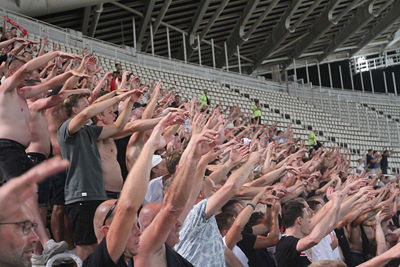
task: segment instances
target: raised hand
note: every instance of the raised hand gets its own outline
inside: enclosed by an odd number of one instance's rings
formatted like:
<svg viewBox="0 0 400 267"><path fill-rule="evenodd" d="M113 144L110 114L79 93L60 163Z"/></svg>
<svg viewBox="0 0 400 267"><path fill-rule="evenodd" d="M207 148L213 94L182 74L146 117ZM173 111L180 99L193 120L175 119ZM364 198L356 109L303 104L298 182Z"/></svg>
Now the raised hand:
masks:
<svg viewBox="0 0 400 267"><path fill-rule="evenodd" d="M266 196L266 192L268 188L269 187L265 187L261 189L252 200L253 203L256 204L260 203L261 201L262 200L267 199L265 198L269 196Z"/></svg>
<svg viewBox="0 0 400 267"><path fill-rule="evenodd" d="M168 143L171 136L168 136L164 135L164 131L170 126L178 124L182 124L184 122L184 118L181 114L175 113L170 113L162 119L156 126L153 130L151 135L148 140L149 144L151 144L156 150L162 148Z"/></svg>
<svg viewBox="0 0 400 267"><path fill-rule="evenodd" d="M262 198L259 201L259 203L266 204L271 204L279 200L280 199L276 196L270 193L271 194L264 194ZM266 189L269 187L265 187Z"/></svg>
<svg viewBox="0 0 400 267"><path fill-rule="evenodd" d="M131 81L130 84L131 88L139 88L140 86L140 78L136 76L133 76Z"/></svg>
<svg viewBox="0 0 400 267"><path fill-rule="evenodd" d="M257 150L252 152L251 153L248 159L248 162L255 164L256 164L260 161L261 157L261 156L263 153L263 149L259 149L261 150Z"/></svg>
<svg viewBox="0 0 400 267"><path fill-rule="evenodd" d="M229 159L233 165L234 166L235 166L241 162L246 159L249 153L249 148L243 145L236 145L230 149L230 155Z"/></svg>
<svg viewBox="0 0 400 267"><path fill-rule="evenodd" d="M204 164L208 164L210 163L219 157L223 151L216 146L210 150L205 154L201 157L200 161Z"/></svg>
<svg viewBox="0 0 400 267"><path fill-rule="evenodd" d="M202 114L196 114L193 118L193 119L190 125L191 127L192 134L193 136L201 134L202 131L206 129L205 127L206 123L206 119L204 115Z"/></svg>
<svg viewBox="0 0 400 267"><path fill-rule="evenodd" d="M4 185L0 189L0 203L1 211L0 218L6 218L12 216L25 201L36 194L37 190L37 183L43 181L48 177L61 171L67 169L69 162L58 157L55 157L36 166L20 176L11 180Z"/></svg>
<svg viewBox="0 0 400 267"><path fill-rule="evenodd" d="M209 151L213 149L216 145L215 141L217 137L217 132L213 130L207 129L206 129L199 134L191 137L194 143L194 153L195 157L200 157L205 154Z"/></svg>

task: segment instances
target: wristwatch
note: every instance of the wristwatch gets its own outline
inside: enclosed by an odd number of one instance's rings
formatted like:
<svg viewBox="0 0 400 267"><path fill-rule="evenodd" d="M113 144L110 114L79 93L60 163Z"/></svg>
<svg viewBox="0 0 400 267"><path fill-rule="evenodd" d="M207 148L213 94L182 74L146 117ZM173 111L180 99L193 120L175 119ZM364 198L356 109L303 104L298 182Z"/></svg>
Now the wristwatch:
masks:
<svg viewBox="0 0 400 267"><path fill-rule="evenodd" d="M254 202L249 201L249 203L248 201L246 205L250 205L253 209L254 211L256 208L256 204L252 203Z"/></svg>

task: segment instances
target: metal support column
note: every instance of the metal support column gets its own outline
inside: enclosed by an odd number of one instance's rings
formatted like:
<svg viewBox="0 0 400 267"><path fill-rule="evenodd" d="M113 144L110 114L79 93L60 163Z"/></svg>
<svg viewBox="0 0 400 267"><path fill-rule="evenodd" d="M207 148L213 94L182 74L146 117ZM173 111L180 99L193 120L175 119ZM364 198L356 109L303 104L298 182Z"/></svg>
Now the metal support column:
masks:
<svg viewBox="0 0 400 267"><path fill-rule="evenodd" d="M241 69L240 53L240 50L239 45L236 46L237 50L237 54L238 62L239 73L242 74Z"/></svg>
<svg viewBox="0 0 400 267"><path fill-rule="evenodd" d="M201 58L201 51L200 42L200 38L198 34L197 37L197 41L198 53L199 63L200 67L202 65Z"/></svg>
<svg viewBox="0 0 400 267"><path fill-rule="evenodd" d="M295 58L293 58L293 62L294 74L294 82L297 82L297 72Z"/></svg>
<svg viewBox="0 0 400 267"><path fill-rule="evenodd" d="M318 62L317 65L317 69L318 75L319 85L320 91L322 86L321 84L321 80L320 67L319 63Z"/></svg>
<svg viewBox="0 0 400 267"><path fill-rule="evenodd" d="M213 66L214 70L216 67L215 54L214 45L214 41L212 37L211 42L212 56Z"/></svg>
<svg viewBox="0 0 400 267"><path fill-rule="evenodd" d="M351 64L349 61L349 72L351 81L352 91L356 90L354 88L353 74L352 73Z"/></svg>
<svg viewBox="0 0 400 267"><path fill-rule="evenodd" d="M227 45L225 41L224 43L225 57L226 65L226 69L229 73L229 67L227 49Z"/></svg>
<svg viewBox="0 0 400 267"><path fill-rule="evenodd" d="M187 58L186 47L186 38L184 33L182 31L182 35L183 43L184 61L187 62Z"/></svg>
<svg viewBox="0 0 400 267"><path fill-rule="evenodd" d="M360 77L362 89L363 94L365 92L363 80L363 76L362 73L364 72L360 71Z"/></svg>
<svg viewBox="0 0 400 267"><path fill-rule="evenodd" d="M392 72L392 77L394 86L394 90L396 97L398 95L397 91L397 87L395 78L395 74L396 73Z"/></svg>
<svg viewBox="0 0 400 267"><path fill-rule="evenodd" d="M329 76L330 86L332 90L333 88L332 77L330 63L328 63L328 68Z"/></svg>
<svg viewBox="0 0 400 267"><path fill-rule="evenodd" d="M135 19L133 15L132 19L132 23L133 37L133 46L135 49L136 51L136 34Z"/></svg>
<svg viewBox="0 0 400 267"><path fill-rule="evenodd" d="M150 31L151 47L153 57L155 55L154 48L154 44L153 29L153 25L154 24L150 23Z"/></svg>
<svg viewBox="0 0 400 267"><path fill-rule="evenodd" d="M370 68L369 73L370 79L372 91L373 95L375 92L375 90L373 81L372 72Z"/></svg>
<svg viewBox="0 0 400 267"><path fill-rule="evenodd" d="M339 65L339 70L341 85L341 89L344 90L343 80L342 71L341 65Z"/></svg>
<svg viewBox="0 0 400 267"><path fill-rule="evenodd" d="M308 63L306 59L305 63L306 73L307 79L307 83L311 84L310 81L309 72L308 67ZM312 85L311 86L312 88Z"/></svg>
<svg viewBox="0 0 400 267"><path fill-rule="evenodd" d="M383 71L383 75L385 88L385 93L388 94L388 89L387 84L386 75L385 71Z"/></svg>
<svg viewBox="0 0 400 267"><path fill-rule="evenodd" d="M168 52L168 58L171 59L171 51L170 42L169 29L170 28L166 27L167 40Z"/></svg>

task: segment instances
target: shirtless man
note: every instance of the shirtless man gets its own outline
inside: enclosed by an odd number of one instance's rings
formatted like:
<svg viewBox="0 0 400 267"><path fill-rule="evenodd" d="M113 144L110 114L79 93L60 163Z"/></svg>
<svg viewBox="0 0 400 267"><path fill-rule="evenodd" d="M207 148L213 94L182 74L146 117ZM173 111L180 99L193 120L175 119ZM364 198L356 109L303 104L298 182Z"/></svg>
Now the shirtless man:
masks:
<svg viewBox="0 0 400 267"><path fill-rule="evenodd" d="M52 52L36 58L26 63L15 58L10 62L6 80L0 85L0 123L2 126L0 130L0 169L4 182L14 177L21 175L33 166L33 162L27 157L25 150L31 142L31 135L29 130L29 122L30 114L26 99L39 95L57 86L62 79L59 76L46 82L35 85L26 85L31 82L32 72L43 66L49 61L59 56L70 58L75 58L74 55L58 51ZM64 244L56 244L54 241L50 242L40 217L36 198L30 198L27 202L28 207L32 210L34 215L38 217L34 219L38 222L38 235L44 250L45 257L49 257L54 253L58 253L66 248Z"/></svg>
<svg viewBox="0 0 400 267"><path fill-rule="evenodd" d="M98 140L98 148L101 158L102 169L103 173L104 185L108 198L113 199L118 199L123 185L123 179L120 166L117 159L117 148L114 140L128 136L137 131L141 132L152 129L160 120L161 118L156 119L149 119L145 120L139 119L129 123L118 133L112 137ZM114 123L116 116L114 112L115 108L113 107L109 107L104 111L96 115L96 126L106 126ZM115 94L115 92L103 96L107 98Z"/></svg>
<svg viewBox="0 0 400 267"><path fill-rule="evenodd" d="M103 174L104 185L106 192L108 198L113 199L118 199L123 184L123 180L120 167L117 158L117 149L113 138L101 139L97 141L98 145L98 149L101 157L101 162ZM114 123L116 116L113 107L109 107L103 112L102 112L96 116L97 120L96 125L101 126L108 125Z"/></svg>
<svg viewBox="0 0 400 267"><path fill-rule="evenodd" d="M49 61L58 56L65 57L74 58L74 55L58 51L55 51L36 58L25 64L22 61L15 59L11 61L8 71L8 78L0 85L0 123L2 126L0 130L0 170L5 181L9 180L10 178L19 176L31 167L32 163L27 157L25 151L26 147L30 144L31 139L31 135L29 131L29 111L26 99L33 97L53 88L54 84L54 80L32 86L25 86L30 77L32 72L44 65Z"/></svg>

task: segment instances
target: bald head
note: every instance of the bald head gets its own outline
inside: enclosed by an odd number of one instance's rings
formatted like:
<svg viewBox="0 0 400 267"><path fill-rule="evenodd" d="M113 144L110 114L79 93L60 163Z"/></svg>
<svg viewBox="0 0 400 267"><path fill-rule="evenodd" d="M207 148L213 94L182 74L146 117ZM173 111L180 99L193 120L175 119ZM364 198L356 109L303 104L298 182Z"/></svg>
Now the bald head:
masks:
<svg viewBox="0 0 400 267"><path fill-rule="evenodd" d="M117 201L114 199L111 200L109 200L105 201L98 206L95 212L93 224L94 222L94 229L96 237L98 241L102 240L104 238L104 234L100 231L103 225L104 220L107 214L115 203ZM111 222L114 216L114 211L109 217L106 222L108 226Z"/></svg>
<svg viewBox="0 0 400 267"><path fill-rule="evenodd" d="M144 231L151 223L155 217L159 212L161 210L162 204L161 202L153 202L144 206L141 210L139 216L139 224L142 231Z"/></svg>

